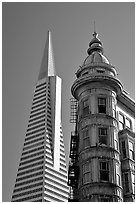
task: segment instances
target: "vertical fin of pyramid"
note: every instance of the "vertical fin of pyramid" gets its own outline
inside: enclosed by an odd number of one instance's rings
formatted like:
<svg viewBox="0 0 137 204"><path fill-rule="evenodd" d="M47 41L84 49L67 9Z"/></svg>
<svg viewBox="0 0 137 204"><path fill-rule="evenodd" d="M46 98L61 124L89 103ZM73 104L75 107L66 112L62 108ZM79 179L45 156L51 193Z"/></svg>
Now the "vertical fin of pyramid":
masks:
<svg viewBox="0 0 137 204"><path fill-rule="evenodd" d="M54 76L56 75L55 70L54 60L53 51L52 44L51 33L52 32L48 31L46 43L44 51L41 65L39 74L38 79L39 80L40 80L46 77L50 76Z"/></svg>

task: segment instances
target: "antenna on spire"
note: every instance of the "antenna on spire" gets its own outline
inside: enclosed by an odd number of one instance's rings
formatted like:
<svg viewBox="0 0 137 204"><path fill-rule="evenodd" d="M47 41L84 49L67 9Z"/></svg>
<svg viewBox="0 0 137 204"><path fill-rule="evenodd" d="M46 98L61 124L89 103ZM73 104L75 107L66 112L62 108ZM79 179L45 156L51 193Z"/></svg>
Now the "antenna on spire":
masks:
<svg viewBox="0 0 137 204"><path fill-rule="evenodd" d="M95 21L94 19L94 33L96 33Z"/></svg>
<svg viewBox="0 0 137 204"><path fill-rule="evenodd" d="M93 35L96 39L97 35L96 28L95 21L94 19L94 31Z"/></svg>

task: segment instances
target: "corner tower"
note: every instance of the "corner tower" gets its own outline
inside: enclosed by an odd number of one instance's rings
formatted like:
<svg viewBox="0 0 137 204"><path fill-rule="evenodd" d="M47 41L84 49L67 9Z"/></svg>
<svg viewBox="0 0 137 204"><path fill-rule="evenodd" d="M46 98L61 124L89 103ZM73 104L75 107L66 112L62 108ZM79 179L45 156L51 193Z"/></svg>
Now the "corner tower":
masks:
<svg viewBox="0 0 137 204"><path fill-rule="evenodd" d="M80 202L86 201L91 202L112 202L123 201L123 194L121 174L121 167L119 143L118 133L119 129L118 124L118 120L116 114L117 96L121 94L123 90L122 83L118 80L116 71L104 54L102 44L96 32L93 33L93 38L89 44L89 47L87 51L88 55L83 64L78 70L76 74L77 79L73 83L71 90L73 96L77 102L76 121L75 140L73 135L71 138L70 157L71 159L68 176L69 176L68 183L71 189L69 201L73 201L74 200ZM74 151L74 139L75 141L75 150Z"/></svg>
<svg viewBox="0 0 137 204"><path fill-rule="evenodd" d="M48 34L43 56L40 71L37 82L34 89L34 94L28 123L28 127L26 133L24 144L16 178L15 186L13 192L12 198L12 202L67 202L68 198L67 174L65 154L61 121L61 78L55 74L55 69L53 53L52 46L51 34L49 31Z"/></svg>

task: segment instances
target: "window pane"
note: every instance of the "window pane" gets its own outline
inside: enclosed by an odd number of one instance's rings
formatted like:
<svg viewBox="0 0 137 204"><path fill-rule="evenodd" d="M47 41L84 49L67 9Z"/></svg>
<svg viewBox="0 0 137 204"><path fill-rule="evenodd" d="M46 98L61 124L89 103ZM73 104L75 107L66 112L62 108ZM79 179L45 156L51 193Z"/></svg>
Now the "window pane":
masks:
<svg viewBox="0 0 137 204"><path fill-rule="evenodd" d="M129 155L130 159L134 160L135 159L134 152L134 144L131 142L129 142Z"/></svg>
<svg viewBox="0 0 137 204"><path fill-rule="evenodd" d="M88 162L84 164L82 170L83 168L83 184L88 183L91 181L91 176L90 167L90 163Z"/></svg>
<svg viewBox="0 0 137 204"><path fill-rule="evenodd" d="M89 106L88 106L84 108L83 109L83 116L85 116L89 114Z"/></svg>
<svg viewBox="0 0 137 204"><path fill-rule="evenodd" d="M107 171L100 171L100 179L104 181L109 181L109 172Z"/></svg>
<svg viewBox="0 0 137 204"><path fill-rule="evenodd" d="M128 173L125 173L124 176L124 180L125 186L124 184L126 193L129 192L129 186Z"/></svg>
<svg viewBox="0 0 137 204"><path fill-rule="evenodd" d="M129 154L130 159L134 160L135 158L134 153L135 152L131 150L130 149Z"/></svg>
<svg viewBox="0 0 137 204"><path fill-rule="evenodd" d="M125 124L126 122L126 127L131 128L131 120L127 118L126 117Z"/></svg>
<svg viewBox="0 0 137 204"><path fill-rule="evenodd" d="M117 110L113 109L113 117L116 118L116 111Z"/></svg>
<svg viewBox="0 0 137 204"><path fill-rule="evenodd" d="M88 162L84 164L83 167L83 173L89 172L90 170L90 163Z"/></svg>
<svg viewBox="0 0 137 204"><path fill-rule="evenodd" d="M117 176L117 185L120 185L120 177L118 173Z"/></svg>
<svg viewBox="0 0 137 204"><path fill-rule="evenodd" d="M108 170L109 168L108 163L106 162L101 162L100 165L100 169L103 170Z"/></svg>
<svg viewBox="0 0 137 204"><path fill-rule="evenodd" d="M132 175L132 190L135 195L135 175L134 174L130 174Z"/></svg>
<svg viewBox="0 0 137 204"><path fill-rule="evenodd" d="M135 174L132 174L132 183L135 183Z"/></svg>
<svg viewBox="0 0 137 204"><path fill-rule="evenodd" d="M124 124L120 122L119 123L119 130L123 130L124 128Z"/></svg>
<svg viewBox="0 0 137 204"><path fill-rule="evenodd" d="M133 147L133 143L131 142L129 142L129 149L133 150L134 148Z"/></svg>
<svg viewBox="0 0 137 204"><path fill-rule="evenodd" d="M99 128L99 143L107 145L107 128Z"/></svg>
<svg viewBox="0 0 137 204"><path fill-rule="evenodd" d="M109 166L108 162L100 162L100 180L109 181Z"/></svg>
<svg viewBox="0 0 137 204"><path fill-rule="evenodd" d="M88 130L84 130L86 131L83 131L83 138L89 137L88 136Z"/></svg>
<svg viewBox="0 0 137 204"><path fill-rule="evenodd" d="M107 137L105 136L100 136L99 139L99 143L107 145Z"/></svg>
<svg viewBox="0 0 137 204"><path fill-rule="evenodd" d="M87 147L91 146L90 145L90 141L88 136L87 138L83 140L84 146L84 148Z"/></svg>
<svg viewBox="0 0 137 204"><path fill-rule="evenodd" d="M106 136L107 134L107 128L99 128L99 133L100 137L101 135Z"/></svg>
<svg viewBox="0 0 137 204"><path fill-rule="evenodd" d="M106 98L98 98L98 105L106 105Z"/></svg>
<svg viewBox="0 0 137 204"><path fill-rule="evenodd" d="M89 104L88 103L88 99L84 101L83 102L83 107L87 107Z"/></svg>
<svg viewBox="0 0 137 204"><path fill-rule="evenodd" d="M124 123L124 116L120 114L119 115L119 121L123 123Z"/></svg>
<svg viewBox="0 0 137 204"><path fill-rule="evenodd" d="M114 145L116 150L118 150L118 141L116 140L114 140Z"/></svg>
<svg viewBox="0 0 137 204"><path fill-rule="evenodd" d="M122 148L126 148L125 143L125 141L122 141Z"/></svg>
<svg viewBox="0 0 137 204"><path fill-rule="evenodd" d="M98 98L98 112L101 113L106 113L106 98Z"/></svg>
<svg viewBox="0 0 137 204"><path fill-rule="evenodd" d="M88 173L84 174L83 177L83 184L89 183L91 180L91 175L89 171Z"/></svg>
<svg viewBox="0 0 137 204"><path fill-rule="evenodd" d="M126 148L125 141L122 141L121 145L122 143L122 153L123 159L127 157L126 150Z"/></svg>

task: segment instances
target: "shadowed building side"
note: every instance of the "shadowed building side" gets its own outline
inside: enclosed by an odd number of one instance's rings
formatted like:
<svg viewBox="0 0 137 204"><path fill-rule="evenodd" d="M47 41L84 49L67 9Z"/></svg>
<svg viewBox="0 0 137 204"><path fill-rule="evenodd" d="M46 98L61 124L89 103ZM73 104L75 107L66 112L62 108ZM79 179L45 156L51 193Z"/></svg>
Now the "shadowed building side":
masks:
<svg viewBox="0 0 137 204"><path fill-rule="evenodd" d="M12 197L12 202L67 202L68 198L67 174L65 153L61 120L61 78L55 75L55 69L53 55L51 36L49 31L44 52L41 65L40 72L38 77L38 81L35 86L31 109L24 144L19 165Z"/></svg>

